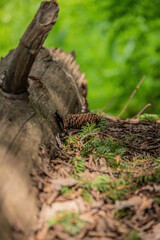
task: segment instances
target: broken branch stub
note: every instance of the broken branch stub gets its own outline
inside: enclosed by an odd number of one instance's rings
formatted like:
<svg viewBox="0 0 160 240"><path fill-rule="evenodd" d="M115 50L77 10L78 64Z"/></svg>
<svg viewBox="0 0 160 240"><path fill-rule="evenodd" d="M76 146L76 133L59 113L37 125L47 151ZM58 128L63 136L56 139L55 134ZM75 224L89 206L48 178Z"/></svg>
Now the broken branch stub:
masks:
<svg viewBox="0 0 160 240"><path fill-rule="evenodd" d="M22 37L18 46L13 56L10 66L6 72L2 87L3 91L14 94L19 94L27 91L28 85L28 81L27 81L29 73L31 69L37 55L50 31L57 20L59 8L57 4L52 1L44 1L42 2L38 11L34 18L30 24Z"/></svg>

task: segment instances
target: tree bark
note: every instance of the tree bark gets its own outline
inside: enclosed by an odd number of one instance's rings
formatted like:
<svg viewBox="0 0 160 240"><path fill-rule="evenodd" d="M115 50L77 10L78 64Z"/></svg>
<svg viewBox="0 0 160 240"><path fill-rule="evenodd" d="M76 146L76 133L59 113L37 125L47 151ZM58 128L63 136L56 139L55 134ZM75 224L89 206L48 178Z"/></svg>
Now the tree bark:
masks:
<svg viewBox="0 0 160 240"><path fill-rule="evenodd" d="M11 239L13 229L16 229L21 235L20 239L27 239L31 229L34 219L34 214L37 208L35 197L32 192L32 188L30 178L30 173L34 163L40 166L41 162L38 156L40 146L45 144L53 155L56 144L55 137L57 133L61 131L61 125L57 116L58 114L62 119L68 114L85 112L88 110L86 97L87 89L87 83L84 75L75 61L73 54L66 54L63 50L54 48L48 49L41 46L56 20L57 16L58 8L57 4L51 2L43 2L34 19L23 36L17 49L10 52L0 63L0 83L1 87L0 92L0 166L0 239L7 240Z"/></svg>
<svg viewBox="0 0 160 240"><path fill-rule="evenodd" d="M7 70L6 75L4 79L2 87L3 91L15 94L21 93L27 91L28 83L27 79L32 66L39 51L50 30L51 30L57 19L59 9L57 4L52 1L48 2L46 1L41 3L41 5L37 13L31 23L28 27L21 39L19 44L15 52L11 63Z"/></svg>

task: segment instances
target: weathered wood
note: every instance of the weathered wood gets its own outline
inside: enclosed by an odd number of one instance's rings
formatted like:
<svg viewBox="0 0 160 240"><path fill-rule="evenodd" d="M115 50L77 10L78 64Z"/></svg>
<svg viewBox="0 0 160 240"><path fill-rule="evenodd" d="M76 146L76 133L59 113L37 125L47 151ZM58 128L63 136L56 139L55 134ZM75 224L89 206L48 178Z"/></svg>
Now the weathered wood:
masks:
<svg viewBox="0 0 160 240"><path fill-rule="evenodd" d="M18 98L11 94L6 94L1 89L0 94L0 165L2 166L0 169L0 195L4 196L5 202L0 198L0 205L3 212L0 217L0 226L4 226L4 217L8 224L7 227L17 224L17 218L21 225L15 226L27 235L32 225L33 219L33 213L36 208L35 200L32 194L30 182L29 178L29 174L35 161L39 165L38 154L40 145L45 143L45 144L49 145L53 155L55 144L55 135L61 130L56 118L56 111L61 117L65 117L68 113L79 113L87 109L87 107L83 102L84 98L81 91L81 86L79 82L84 76L80 71L73 73L75 67L77 67L77 63L72 59L73 66L69 68L62 61L58 59L58 52L55 58L55 54L42 47L31 70L28 80L29 84L28 95L16 95ZM70 62L71 54L67 54L61 50L63 54ZM7 233L2 228L1 233ZM27 209L27 211L22 211L22 208ZM7 57L8 61L12 58ZM22 185L24 189L20 189ZM8 190L12 187L12 191ZM7 206L13 206L10 208Z"/></svg>
<svg viewBox="0 0 160 240"><path fill-rule="evenodd" d="M30 180L30 173L34 164L41 165L38 155L40 146L46 144L49 148L52 155L56 144L55 137L57 133L61 131L61 127L56 116L60 115L62 118L71 113L79 113L87 111L88 107L86 99L87 86L85 76L81 71L72 54L67 54L63 50L59 50L54 48L49 49L40 46L44 40L40 36L46 37L56 17L58 6L53 4L53 2L43 2L40 9L35 18L39 21L34 33L30 35L30 31L31 27L28 28L26 36L30 36L23 46L23 40L16 50L12 50L0 63L0 158L0 239L6 240L10 240L12 231L15 227L20 234L20 240L27 239L34 220L34 214L37 208L35 198L32 192L32 188ZM49 15L45 18L45 9L49 9ZM23 47L24 51L21 56L20 51ZM41 22L46 23L42 27ZM49 17L49 22L45 22ZM22 93L27 90L27 93Z"/></svg>
<svg viewBox="0 0 160 240"><path fill-rule="evenodd" d="M19 44L15 52L11 63L9 67L6 72L2 87L4 91L9 93L18 94L26 91L28 86L28 81L27 81L29 73L37 55L40 49L50 30L51 30L57 19L59 9L57 4L52 1L48 2L46 1L41 3L41 5L37 13L31 23L28 27L21 39Z"/></svg>

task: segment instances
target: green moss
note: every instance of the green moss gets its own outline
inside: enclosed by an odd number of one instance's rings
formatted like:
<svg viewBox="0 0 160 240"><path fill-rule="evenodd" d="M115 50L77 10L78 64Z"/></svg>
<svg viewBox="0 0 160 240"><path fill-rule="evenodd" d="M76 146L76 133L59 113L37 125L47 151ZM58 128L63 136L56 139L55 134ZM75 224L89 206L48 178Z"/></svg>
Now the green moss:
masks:
<svg viewBox="0 0 160 240"><path fill-rule="evenodd" d="M146 122L153 123L160 119L160 116L155 114L142 114L144 115L140 115L138 118L139 121L142 122Z"/></svg>

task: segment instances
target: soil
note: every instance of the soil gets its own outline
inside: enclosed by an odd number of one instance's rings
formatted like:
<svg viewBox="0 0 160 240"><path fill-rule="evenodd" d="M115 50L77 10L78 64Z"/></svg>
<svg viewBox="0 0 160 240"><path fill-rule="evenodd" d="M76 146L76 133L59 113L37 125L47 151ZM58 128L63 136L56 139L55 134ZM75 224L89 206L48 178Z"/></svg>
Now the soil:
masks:
<svg viewBox="0 0 160 240"><path fill-rule="evenodd" d="M43 165L41 168L35 168L32 172L31 176L38 203L37 215L35 217L35 223L29 240L55 240L62 239L67 240L78 239L94 240L129 239L134 240L143 239L147 240L152 239L156 240L160 239L160 171L159 167L160 147L160 124L157 122L153 123L139 122L135 120L120 120L112 118L107 118L107 123L104 129L99 129L94 134L88 133L82 136L82 129L71 129L57 137L57 150L53 155L45 145L41 146L38 156L42 159ZM118 142L125 147L125 152L121 154L115 154L108 155L100 153L96 148L84 153L85 146L92 141L101 140L105 142L107 138L114 142ZM80 161L81 165L77 168ZM18 234L15 230L14 235Z"/></svg>

